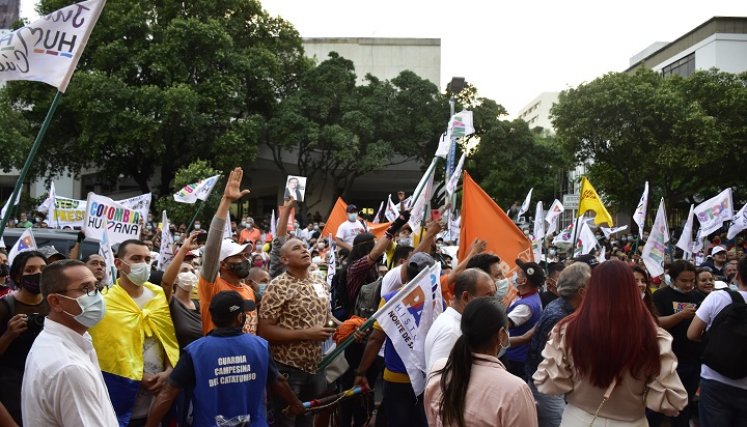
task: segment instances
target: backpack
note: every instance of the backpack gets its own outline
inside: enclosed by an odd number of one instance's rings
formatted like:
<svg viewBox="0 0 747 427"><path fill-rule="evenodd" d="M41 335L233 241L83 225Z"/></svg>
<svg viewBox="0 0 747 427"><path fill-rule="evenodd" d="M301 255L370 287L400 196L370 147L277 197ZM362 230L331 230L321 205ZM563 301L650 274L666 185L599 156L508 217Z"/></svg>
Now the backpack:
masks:
<svg viewBox="0 0 747 427"><path fill-rule="evenodd" d="M378 309L381 298L381 290L383 277L379 277L374 281L362 286L357 295L354 308L354 315L364 318L370 318Z"/></svg>
<svg viewBox="0 0 747 427"><path fill-rule="evenodd" d="M737 379L747 377L747 306L741 294L732 290L726 290L731 297L732 303L722 309L715 318L709 330L704 336L704 349L701 360L712 369L728 378Z"/></svg>

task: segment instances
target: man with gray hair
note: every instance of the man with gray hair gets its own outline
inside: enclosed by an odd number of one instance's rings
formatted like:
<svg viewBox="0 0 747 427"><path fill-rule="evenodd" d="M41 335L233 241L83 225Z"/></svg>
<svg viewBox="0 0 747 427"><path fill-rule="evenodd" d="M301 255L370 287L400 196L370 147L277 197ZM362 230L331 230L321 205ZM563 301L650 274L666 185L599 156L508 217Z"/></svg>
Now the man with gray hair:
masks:
<svg viewBox="0 0 747 427"><path fill-rule="evenodd" d="M542 353L551 331L559 321L572 313L580 304L585 293L585 289L591 277L591 269L589 265L583 262L575 262L561 272L557 282L557 290L559 298L549 303L543 312L536 326L535 332L530 342L528 355L525 367L527 377L530 378L529 385L537 404L538 423L540 427L556 427L560 425L562 414L565 406L564 395L546 395L539 392L534 385L531 379L542 359Z"/></svg>

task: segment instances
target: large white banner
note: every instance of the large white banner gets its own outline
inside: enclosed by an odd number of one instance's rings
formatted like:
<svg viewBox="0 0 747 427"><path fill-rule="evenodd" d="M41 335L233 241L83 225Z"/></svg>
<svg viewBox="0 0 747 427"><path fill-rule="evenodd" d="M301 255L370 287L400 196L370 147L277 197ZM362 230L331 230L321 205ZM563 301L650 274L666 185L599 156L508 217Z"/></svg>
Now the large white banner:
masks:
<svg viewBox="0 0 747 427"><path fill-rule="evenodd" d="M48 207L46 221L49 227L57 228L74 227L82 227L86 211L86 201L67 198L59 196L55 196L55 204L56 208Z"/></svg>
<svg viewBox="0 0 747 427"><path fill-rule="evenodd" d="M663 275L665 271L663 267L665 256L666 248L670 238L666 218L664 199L662 198L659 206L654 224L642 252L642 259L648 271L652 277L657 277Z"/></svg>
<svg viewBox="0 0 747 427"><path fill-rule="evenodd" d="M728 221L732 219L734 214L733 210L732 193L731 188L727 188L718 195L710 199L703 202L694 208L694 212L700 223L700 228L703 236L707 236L717 230L722 226L724 221Z"/></svg>
<svg viewBox="0 0 747 427"><path fill-rule="evenodd" d="M105 196L101 196L91 192L88 195L86 209L86 214L84 219L83 230L87 238L92 238L100 241L103 237L104 230L108 228L110 244L120 243L129 239L139 239L142 228L144 225L139 212L122 205Z"/></svg>
<svg viewBox="0 0 747 427"><path fill-rule="evenodd" d="M15 31L0 36L0 81L27 80L43 82L58 88L61 93L65 91L92 30L102 10L106 0L90 0L70 5L51 13Z"/></svg>
<svg viewBox="0 0 747 427"><path fill-rule="evenodd" d="M434 320L443 311L443 303L439 279L441 267L439 262L424 270L412 281L407 285L399 290L382 308L373 315L392 343L398 355L405 365L416 396L423 393L427 374L425 365L424 340Z"/></svg>

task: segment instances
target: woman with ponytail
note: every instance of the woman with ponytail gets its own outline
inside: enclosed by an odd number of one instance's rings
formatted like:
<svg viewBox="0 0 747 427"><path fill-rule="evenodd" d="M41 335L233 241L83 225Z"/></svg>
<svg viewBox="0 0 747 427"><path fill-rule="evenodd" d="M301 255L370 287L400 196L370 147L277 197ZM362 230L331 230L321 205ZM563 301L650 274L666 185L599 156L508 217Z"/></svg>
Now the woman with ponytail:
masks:
<svg viewBox="0 0 747 427"><path fill-rule="evenodd" d="M462 313L461 326L462 336L457 340L448 358L436 362L425 390L426 414L430 426L445 426L452 427L483 426L487 427L514 426L530 427L537 426L537 418L534 400L527 384L519 378L509 373L498 358L509 345L507 316L497 301L491 298L478 298L469 302Z"/></svg>

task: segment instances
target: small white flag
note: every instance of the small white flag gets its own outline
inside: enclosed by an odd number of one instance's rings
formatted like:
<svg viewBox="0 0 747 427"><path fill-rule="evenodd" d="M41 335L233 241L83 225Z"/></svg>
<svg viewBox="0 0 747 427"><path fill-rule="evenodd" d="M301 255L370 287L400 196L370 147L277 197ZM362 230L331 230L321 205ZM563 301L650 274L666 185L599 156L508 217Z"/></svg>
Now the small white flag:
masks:
<svg viewBox="0 0 747 427"><path fill-rule="evenodd" d="M542 201L538 201L536 207L535 218L534 222L533 235L536 240L541 240L546 236L545 227L545 216Z"/></svg>
<svg viewBox="0 0 747 427"><path fill-rule="evenodd" d="M516 220L517 218L517 222L521 216L528 211L531 201L531 197L533 189L534 188L531 188L528 193L526 197L524 202L523 202L519 211Z"/></svg>
<svg viewBox="0 0 747 427"><path fill-rule="evenodd" d="M5 217L6 211L8 210L10 203L11 199L9 198L4 205L1 211L0 212L0 219ZM17 193L13 206L18 206L20 202L21 195L21 191L19 189L18 195Z"/></svg>
<svg viewBox="0 0 747 427"><path fill-rule="evenodd" d="M693 227L694 209L694 205L691 204L687 220L683 227L682 233L676 245L676 246L684 251L686 259L689 259L689 255L692 254L694 242L692 237Z"/></svg>
<svg viewBox="0 0 747 427"><path fill-rule="evenodd" d="M24 231L16 242L9 251L7 259L8 259L8 265L12 265L14 259L19 253L32 250L36 250L37 246L32 233L31 228L24 229Z"/></svg>
<svg viewBox="0 0 747 427"><path fill-rule="evenodd" d="M598 244L595 234L591 230L587 222L584 221L581 226L577 239L577 247L575 251L576 255L587 255L595 249Z"/></svg>
<svg viewBox="0 0 747 427"><path fill-rule="evenodd" d="M273 239L277 238L277 221L275 215L275 211L273 208L272 212L271 217L270 231L272 235Z"/></svg>
<svg viewBox="0 0 747 427"><path fill-rule="evenodd" d="M733 209L732 194L731 188L727 188L718 195L710 199L703 202L693 209L694 215L698 218L703 235L707 236L722 227L724 221L728 221L732 219L734 215Z"/></svg>
<svg viewBox="0 0 747 427"><path fill-rule="evenodd" d="M445 188L448 195L450 198L456 190L459 180L462 174L463 165L466 157L466 153L463 153L459 160L457 165L447 183Z"/></svg>
<svg viewBox="0 0 747 427"><path fill-rule="evenodd" d="M597 259L600 264L606 261L606 246L602 245L601 248L599 255Z"/></svg>
<svg viewBox="0 0 747 427"><path fill-rule="evenodd" d="M623 226L610 228L599 226L602 231L606 239L609 239L611 235L612 235L625 230L629 227L626 225Z"/></svg>
<svg viewBox="0 0 747 427"><path fill-rule="evenodd" d="M664 270L663 266L665 258L666 246L670 239L666 217L664 199L662 198L659 206L654 224L642 252L642 259L648 271L652 277L657 277L664 274Z"/></svg>
<svg viewBox="0 0 747 427"><path fill-rule="evenodd" d="M223 239L233 239L232 225L231 224L230 213L227 213L225 224L224 228Z"/></svg>
<svg viewBox="0 0 747 427"><path fill-rule="evenodd" d="M647 180L644 186L644 190L637 207L633 215L634 222L638 225L640 238L644 237L643 236L643 232L645 224L647 206L648 202L649 185Z"/></svg>
<svg viewBox="0 0 747 427"><path fill-rule="evenodd" d="M196 183L190 184L184 187L173 195L175 202L194 204L198 199L204 201L208 198L219 178L221 175L216 175L202 180Z"/></svg>
<svg viewBox="0 0 747 427"><path fill-rule="evenodd" d="M564 207L559 200L555 199L553 203L547 212L545 219L548 225L546 231L546 235L552 235L557 229L557 225L559 216L563 213Z"/></svg>
<svg viewBox="0 0 747 427"><path fill-rule="evenodd" d="M451 141L448 139L446 131L440 136L437 150L435 156L443 158L447 158L450 148Z"/></svg>
<svg viewBox="0 0 747 427"><path fill-rule="evenodd" d="M418 233L420 229L420 225L425 215L427 215L426 209L429 207L431 198L433 193L433 183L435 174L430 173L429 176L425 176L421 179L427 179L427 180L420 195L412 207L411 212L411 216L408 222L413 234Z"/></svg>
<svg viewBox="0 0 747 427"><path fill-rule="evenodd" d="M380 206L373 220L373 223L380 223L380 218L384 205L385 202L383 200L380 204Z"/></svg>
<svg viewBox="0 0 747 427"><path fill-rule="evenodd" d="M105 275L103 283L107 285L113 285L116 279L116 268L114 264L114 255L111 247L108 229L105 229L99 244L99 255L103 257L106 265L105 270Z"/></svg>
<svg viewBox="0 0 747 427"><path fill-rule="evenodd" d="M727 239L732 240L740 231L747 229L747 204L745 204L735 216L733 219L733 222L728 231L727 235Z"/></svg>
<svg viewBox="0 0 747 427"><path fill-rule="evenodd" d="M456 139L467 136L474 133L475 131L473 124L473 115L472 111L464 110L453 115L450 120L448 125L446 138L447 140Z"/></svg>
<svg viewBox="0 0 747 427"><path fill-rule="evenodd" d="M336 245L334 240L331 235L328 238L328 244L329 248L328 253L328 264L326 280L328 285L331 287L332 285L333 279L336 273L336 254L335 256L336 249Z"/></svg>
<svg viewBox="0 0 747 427"><path fill-rule="evenodd" d="M398 218L400 214L400 210L399 209L398 204L393 203L392 199L390 194L388 197L386 211L385 209L384 215L389 223Z"/></svg>
<svg viewBox="0 0 747 427"><path fill-rule="evenodd" d="M53 214L52 215L52 221L47 220L48 227L53 228L58 228L59 221L59 217L57 213L56 200L56 191L55 187L54 182L50 182L50 188L48 198L50 202L49 213Z"/></svg>
<svg viewBox="0 0 747 427"><path fill-rule="evenodd" d="M157 270L164 271L174 258L173 246L174 242L172 234L170 230L170 223L165 210L162 213L162 219L161 240Z"/></svg>

